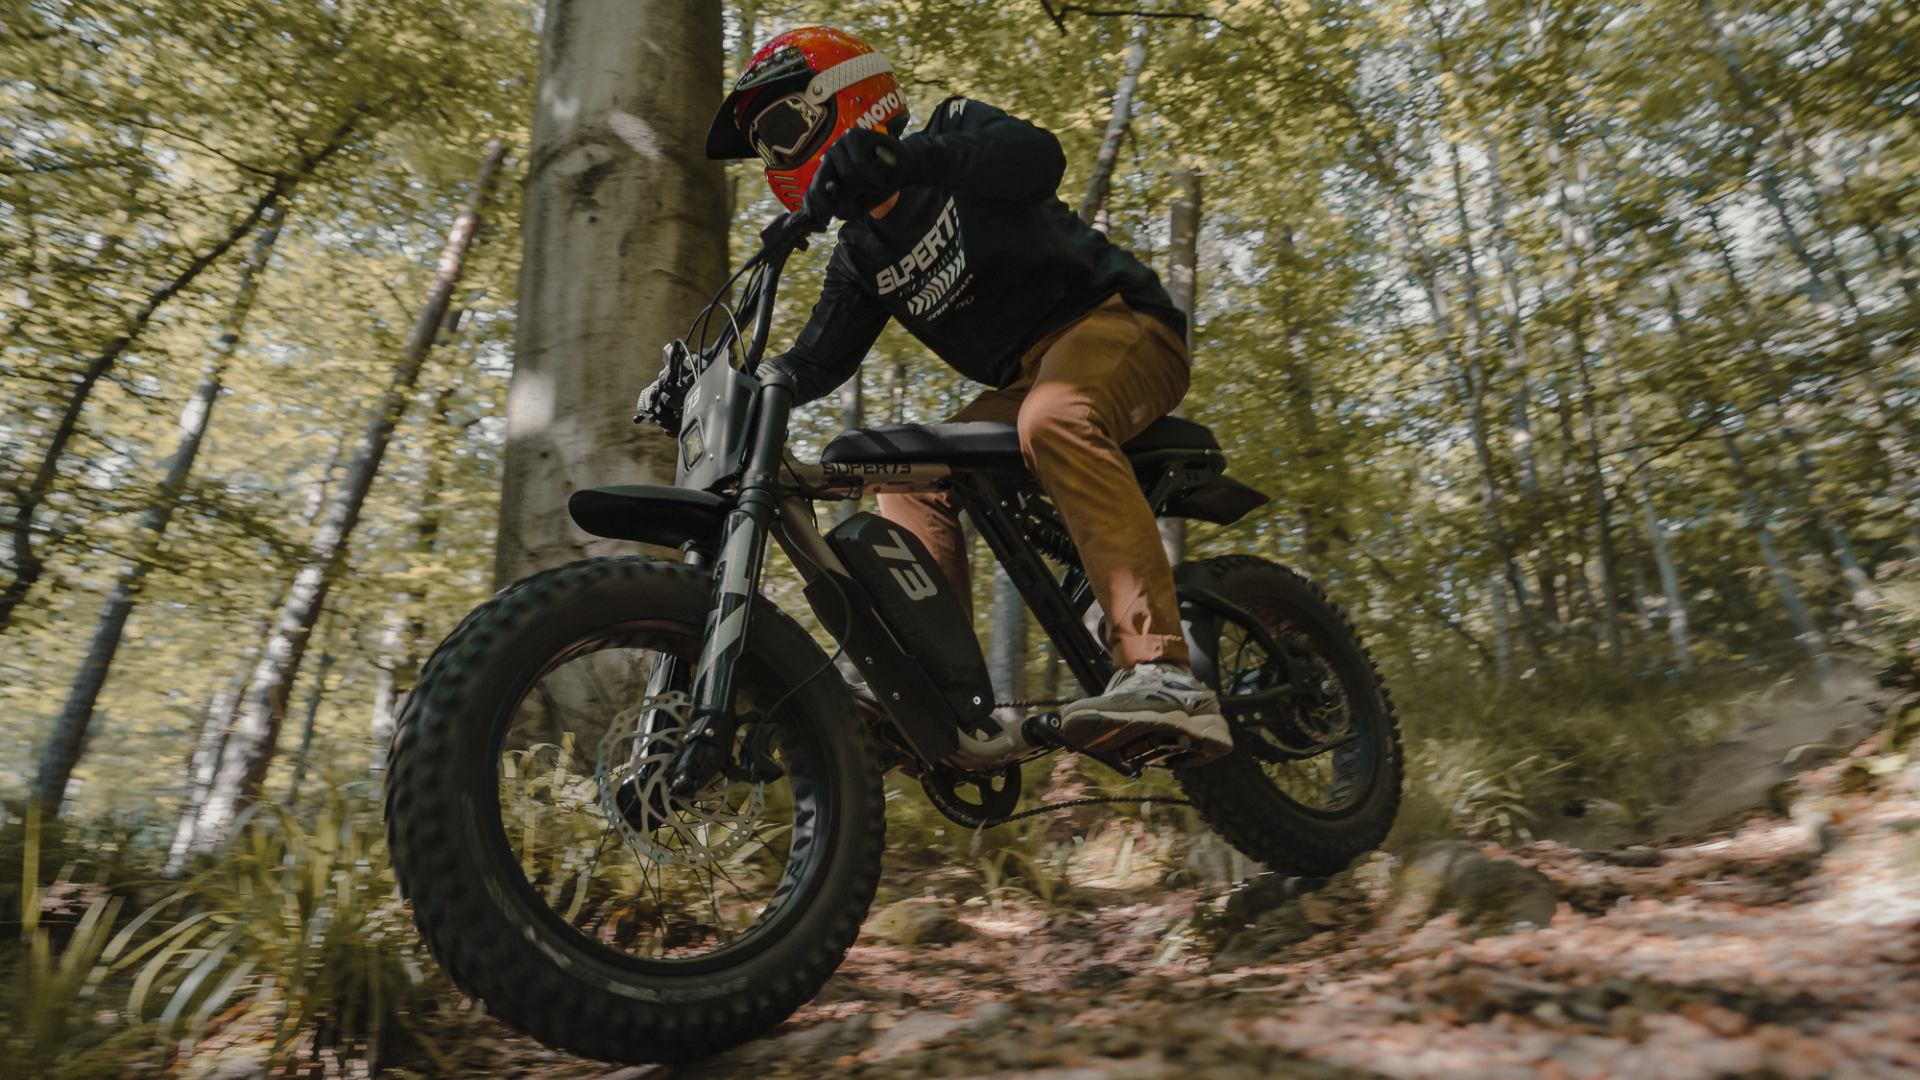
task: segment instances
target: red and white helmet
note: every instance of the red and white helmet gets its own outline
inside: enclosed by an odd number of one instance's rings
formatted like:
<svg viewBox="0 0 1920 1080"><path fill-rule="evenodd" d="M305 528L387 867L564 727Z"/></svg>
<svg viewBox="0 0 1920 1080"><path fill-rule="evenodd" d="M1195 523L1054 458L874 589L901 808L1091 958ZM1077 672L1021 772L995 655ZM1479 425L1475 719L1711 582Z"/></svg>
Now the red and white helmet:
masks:
<svg viewBox="0 0 1920 1080"><path fill-rule="evenodd" d="M791 211L801 210L807 189L828 146L853 127L884 128L897 136L905 129L909 113L904 97L887 59L857 37L833 28L807 27L781 33L760 48L720 108L709 131L706 152L710 159L741 159L758 155L766 163L766 177L776 197Z"/></svg>

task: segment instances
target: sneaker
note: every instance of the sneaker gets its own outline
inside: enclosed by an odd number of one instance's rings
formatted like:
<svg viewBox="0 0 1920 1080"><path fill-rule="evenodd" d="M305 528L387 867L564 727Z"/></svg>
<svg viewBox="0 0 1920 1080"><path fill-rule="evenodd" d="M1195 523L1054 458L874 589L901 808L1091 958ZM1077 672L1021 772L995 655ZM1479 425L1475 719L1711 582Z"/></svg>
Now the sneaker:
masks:
<svg viewBox="0 0 1920 1080"><path fill-rule="evenodd" d="M1068 742L1085 750L1125 751L1145 742L1177 754L1179 765L1195 765L1224 756L1233 750L1232 733L1220 710L1215 693L1197 681L1185 665L1151 662L1117 671L1101 696L1083 699L1066 707L1061 714L1061 731Z"/></svg>

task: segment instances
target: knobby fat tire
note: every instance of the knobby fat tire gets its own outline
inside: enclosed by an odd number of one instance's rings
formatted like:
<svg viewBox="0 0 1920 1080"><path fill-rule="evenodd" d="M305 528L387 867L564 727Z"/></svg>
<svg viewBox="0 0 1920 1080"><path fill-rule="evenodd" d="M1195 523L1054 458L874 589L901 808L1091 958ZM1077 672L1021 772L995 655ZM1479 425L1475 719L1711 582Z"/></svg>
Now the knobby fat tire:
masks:
<svg viewBox="0 0 1920 1080"><path fill-rule="evenodd" d="M834 820L821 882L791 931L735 963L696 973L644 976L607 963L514 902L515 893L477 829L499 827L476 819L472 807L492 805L477 786L498 784L495 726L507 725L530 671L540 671L558 650L600 628L645 619L684 625L697 640L710 603L711 585L707 572L646 558L604 558L557 567L513 585L470 614L435 652L399 719L387 783L388 838L402 891L412 902L416 924L451 979L509 1025L552 1047L614 1062L673 1062L708 1054L763 1034L814 996L843 960L872 902L884 843L884 794L873 748L845 693L833 680L814 679L790 703L794 723L813 726L825 755L824 783ZM798 681L817 669L824 654L800 625L763 599L754 615L748 656L782 682Z"/></svg>
<svg viewBox="0 0 1920 1080"><path fill-rule="evenodd" d="M1227 556L1179 565L1175 580L1231 598L1247 610L1271 605L1321 643L1356 711L1355 722L1373 725L1376 744L1373 781L1362 803L1339 815L1309 814L1283 796L1250 755L1238 752L1205 767L1175 771L1177 778L1203 819L1237 850L1278 873L1319 878L1339 872L1358 857L1378 847L1391 828L1401 798L1403 763L1399 729L1389 694L1370 655L1344 612L1313 582L1289 568L1251 556Z"/></svg>

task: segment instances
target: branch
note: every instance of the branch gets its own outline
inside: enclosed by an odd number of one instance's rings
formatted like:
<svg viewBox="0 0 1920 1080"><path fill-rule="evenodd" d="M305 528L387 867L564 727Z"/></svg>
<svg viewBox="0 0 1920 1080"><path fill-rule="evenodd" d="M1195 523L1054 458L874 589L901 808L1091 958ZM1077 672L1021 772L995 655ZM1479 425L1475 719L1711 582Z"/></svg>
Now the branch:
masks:
<svg viewBox="0 0 1920 1080"><path fill-rule="evenodd" d="M1049 0L1041 0L1043 6L1062 33L1067 33L1063 18L1071 13L1100 18L1118 18L1135 17L1143 19L1161 19L1211 22L1238 33L1238 29L1217 16L1203 12L1092 8L1077 4L1062 4L1056 12Z"/></svg>

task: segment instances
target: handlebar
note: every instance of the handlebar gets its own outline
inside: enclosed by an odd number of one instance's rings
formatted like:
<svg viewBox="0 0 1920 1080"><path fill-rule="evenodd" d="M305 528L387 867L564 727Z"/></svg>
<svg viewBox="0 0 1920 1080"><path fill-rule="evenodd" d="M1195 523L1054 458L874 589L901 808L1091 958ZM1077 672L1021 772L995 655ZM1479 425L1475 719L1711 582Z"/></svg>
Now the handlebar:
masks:
<svg viewBox="0 0 1920 1080"><path fill-rule="evenodd" d="M695 349L703 356L720 356L735 342L742 350L742 370L751 373L757 368L765 349L771 328L775 296L781 271L792 252L804 248L811 234L826 231L831 221L804 208L775 218L760 231L761 249L748 259L694 321L697 330L740 276L759 269L742 301L743 308L751 305L752 337L740 343L736 326L729 325L717 341L703 347L692 329L686 342L675 342L666 348L666 367L657 385L664 388L649 404L645 396L634 420L656 422L672 431L678 428L680 400L693 380ZM827 184L827 202L831 204L834 184Z"/></svg>
<svg viewBox="0 0 1920 1080"><path fill-rule="evenodd" d="M782 259L793 251L802 247L811 234L825 231L831 225L831 219L817 213L815 206L803 205L802 209L785 214L769 223L760 233L763 245L755 260L766 261L776 258ZM835 200L837 184L831 180L824 185L825 202L829 205Z"/></svg>
<svg viewBox="0 0 1920 1080"><path fill-rule="evenodd" d="M761 230L762 247L755 257L757 261L768 262L785 257L801 247L812 234L824 231L828 226L804 209L777 217Z"/></svg>

